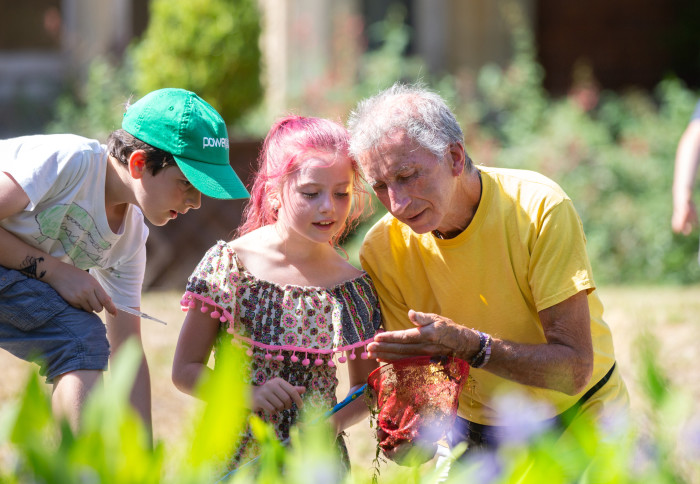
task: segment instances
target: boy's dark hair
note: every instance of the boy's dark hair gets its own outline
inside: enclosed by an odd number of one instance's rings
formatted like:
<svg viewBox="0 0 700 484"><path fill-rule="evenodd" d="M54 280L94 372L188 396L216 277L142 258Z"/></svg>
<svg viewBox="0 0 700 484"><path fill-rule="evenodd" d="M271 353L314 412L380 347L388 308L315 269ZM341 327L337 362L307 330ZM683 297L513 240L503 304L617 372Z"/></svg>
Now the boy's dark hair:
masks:
<svg viewBox="0 0 700 484"><path fill-rule="evenodd" d="M157 148L138 139L123 129L117 129L110 134L107 143L108 152L123 164L128 166L128 161L130 156L134 151L141 150L145 152L146 156L146 169L154 176L162 169L168 166L177 164L172 154L161 149Z"/></svg>

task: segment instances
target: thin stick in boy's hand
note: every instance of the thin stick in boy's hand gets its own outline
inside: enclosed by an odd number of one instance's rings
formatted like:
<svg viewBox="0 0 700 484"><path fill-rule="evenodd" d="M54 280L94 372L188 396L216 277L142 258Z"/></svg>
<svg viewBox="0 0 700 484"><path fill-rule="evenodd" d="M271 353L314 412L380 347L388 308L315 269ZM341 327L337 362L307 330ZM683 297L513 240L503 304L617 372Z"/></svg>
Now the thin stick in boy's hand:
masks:
<svg viewBox="0 0 700 484"><path fill-rule="evenodd" d="M118 303L114 303L117 309L130 314L138 316L145 319L149 319L160 323L167 326L167 322L161 320L142 312L127 306Z"/></svg>

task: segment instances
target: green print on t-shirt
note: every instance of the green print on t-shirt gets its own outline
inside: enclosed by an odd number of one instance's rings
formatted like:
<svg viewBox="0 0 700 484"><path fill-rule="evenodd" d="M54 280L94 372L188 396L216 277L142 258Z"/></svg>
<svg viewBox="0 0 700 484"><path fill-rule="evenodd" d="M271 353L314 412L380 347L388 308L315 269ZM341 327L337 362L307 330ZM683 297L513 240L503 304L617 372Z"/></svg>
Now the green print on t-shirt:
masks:
<svg viewBox="0 0 700 484"><path fill-rule="evenodd" d="M41 244L47 239L54 239L61 243L66 254L73 262L76 267L84 270L92 267L99 266L104 256L104 251L110 248L111 244L103 238L97 228L94 220L90 214L77 204L71 203L70 205L62 204L51 207L37 214L35 218L42 236L35 238Z"/></svg>

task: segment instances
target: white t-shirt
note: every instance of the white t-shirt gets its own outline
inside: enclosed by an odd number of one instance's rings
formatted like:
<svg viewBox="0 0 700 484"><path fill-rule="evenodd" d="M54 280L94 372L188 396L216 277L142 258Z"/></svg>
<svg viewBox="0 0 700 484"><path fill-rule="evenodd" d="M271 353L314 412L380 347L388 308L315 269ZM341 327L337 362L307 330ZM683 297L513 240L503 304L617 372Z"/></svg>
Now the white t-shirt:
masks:
<svg viewBox="0 0 700 484"><path fill-rule="evenodd" d="M0 170L10 174L28 195L30 202L22 212L0 221L0 226L30 245L81 269L89 270L115 302L131 306L139 306L146 259L145 244L148 234L140 208L129 204L122 226L117 234L110 229L105 211L105 184L108 155L105 146L96 141L73 135L58 134L21 137L0 141Z"/></svg>

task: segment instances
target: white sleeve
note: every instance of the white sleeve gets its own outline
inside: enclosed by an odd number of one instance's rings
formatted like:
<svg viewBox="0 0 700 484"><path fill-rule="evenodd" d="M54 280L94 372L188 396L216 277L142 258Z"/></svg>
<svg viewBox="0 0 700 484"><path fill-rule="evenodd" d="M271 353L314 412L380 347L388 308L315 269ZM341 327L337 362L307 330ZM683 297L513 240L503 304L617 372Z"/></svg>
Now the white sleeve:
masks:
<svg viewBox="0 0 700 484"><path fill-rule="evenodd" d="M0 169L11 175L23 189L31 201L25 210L32 210L43 200L57 195L63 190L69 189L83 177L83 173L88 169L88 162L94 151L94 142L83 137L66 135L56 136L43 136L39 135L22 137L3 141L0 145Z"/></svg>

